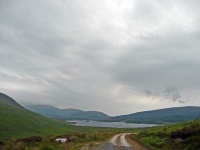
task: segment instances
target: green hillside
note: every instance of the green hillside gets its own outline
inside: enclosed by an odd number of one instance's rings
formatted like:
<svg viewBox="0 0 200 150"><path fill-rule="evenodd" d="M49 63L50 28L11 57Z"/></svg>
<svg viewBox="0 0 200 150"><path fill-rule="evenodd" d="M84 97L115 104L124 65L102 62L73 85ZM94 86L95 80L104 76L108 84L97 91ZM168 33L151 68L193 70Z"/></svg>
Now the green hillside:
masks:
<svg viewBox="0 0 200 150"><path fill-rule="evenodd" d="M8 102L0 100L0 138L6 139L20 137L24 137L32 135L41 135L46 136L44 135L59 134L63 134L67 129L67 123L56 120L50 119L37 114L25 109L25 108L18 107Z"/></svg>
<svg viewBox="0 0 200 150"><path fill-rule="evenodd" d="M14 99L5 94L0 92L0 100L4 101L9 102L9 103L19 107L23 107L21 105L17 103Z"/></svg>
<svg viewBox="0 0 200 150"><path fill-rule="evenodd" d="M144 143L150 147L151 148L157 150L200 150L200 119L196 119L196 120L180 124L171 125L169 126L157 127L153 129L146 130L143 132L139 133L139 134L132 137L133 138L140 141L140 142Z"/></svg>

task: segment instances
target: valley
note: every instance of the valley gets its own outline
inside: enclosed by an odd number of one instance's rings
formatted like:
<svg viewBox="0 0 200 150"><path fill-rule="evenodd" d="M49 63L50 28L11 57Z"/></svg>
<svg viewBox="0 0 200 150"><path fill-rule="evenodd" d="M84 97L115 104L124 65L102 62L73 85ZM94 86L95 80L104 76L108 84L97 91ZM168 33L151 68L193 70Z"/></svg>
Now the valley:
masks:
<svg viewBox="0 0 200 150"><path fill-rule="evenodd" d="M5 150L9 150L14 149L19 150L24 149L29 150L33 149L40 150L44 150L48 149L53 150L66 150L64 149L75 150L79 149L84 150L108 150L112 149L139 150L160 150L164 147L169 150L186 148L186 150L196 149L199 145L200 123L199 119L182 123L169 125L153 126L150 124L144 125L134 124L138 126L131 126L131 123L121 122L100 121L98 118L89 120L91 116L91 111L88 116L86 114L88 120L78 120L77 123L85 123L84 125L76 126L63 120L58 120L58 118L47 117L31 111L23 107L10 97L4 94L0 94L0 149ZM179 108L182 112L182 115L188 117L187 112L193 117L198 116L198 107L185 107ZM64 110L69 113L68 116L81 113L88 114L88 112L72 109ZM55 142L57 138L64 138L68 140L64 143ZM135 114L142 116L149 114L147 112ZM156 117L155 112L165 111L167 110L156 110L152 112ZM118 118L128 118L129 115L121 117L115 117ZM94 124L94 127L85 124ZM53 111L58 115L60 112ZM45 114L45 109L41 109ZM151 111L148 116L152 116ZM47 111L49 114L54 112ZM94 114L99 115L96 111ZM43 106L43 108L47 108L47 106ZM161 115L157 115L158 119ZM117 125L118 126L112 126L112 124ZM128 129L127 127L122 125L128 125ZM170 111L174 109L175 108L171 108ZM161 114L165 116L165 113ZM109 119L113 119L111 116Z"/></svg>
<svg viewBox="0 0 200 150"><path fill-rule="evenodd" d="M114 122L134 123L139 124L149 124L162 125L169 124L180 123L198 118L200 115L200 107L195 106L177 107L167 108L155 110L138 112L130 114L118 116L110 116L102 112L94 111L86 111L75 109L70 108L66 109L60 109L52 106L46 105L29 105L24 107L32 111L45 116L54 118L62 120L88 120L93 121Z"/></svg>

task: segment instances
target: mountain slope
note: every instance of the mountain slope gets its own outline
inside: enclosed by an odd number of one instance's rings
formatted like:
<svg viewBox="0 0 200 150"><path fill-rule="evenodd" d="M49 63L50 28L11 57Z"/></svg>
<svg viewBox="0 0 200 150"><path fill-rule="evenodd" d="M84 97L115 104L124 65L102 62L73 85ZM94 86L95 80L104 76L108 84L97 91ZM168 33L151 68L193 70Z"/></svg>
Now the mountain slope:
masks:
<svg viewBox="0 0 200 150"><path fill-rule="evenodd" d="M162 109L149 111L140 112L127 115L125 115L113 117L110 118L109 121L116 121L138 123L151 123L155 124L170 123L177 123L195 119L200 117L200 107L189 106L187 107L178 107Z"/></svg>
<svg viewBox="0 0 200 150"><path fill-rule="evenodd" d="M9 103L19 107L23 107L21 105L17 103L14 99L5 94L0 92L0 100L4 101L9 102Z"/></svg>
<svg viewBox="0 0 200 150"><path fill-rule="evenodd" d="M20 106L14 105L13 104L13 100L12 102L0 99L0 139L7 139L19 137L24 137L32 135L43 135L58 134L62 134L66 131L67 127L67 123L63 122L49 118L47 118L38 114L32 112Z"/></svg>
<svg viewBox="0 0 200 150"><path fill-rule="evenodd" d="M141 142L144 143L152 148L152 149L159 150L165 149L166 150L199 150L200 148L200 119L197 119L192 121L174 125L157 127L145 130L137 135L132 135L132 138L135 139L135 138Z"/></svg>
<svg viewBox="0 0 200 150"><path fill-rule="evenodd" d="M41 114L45 116L47 116L64 120L105 120L109 119L109 116L101 112L95 111L84 111L76 109L60 109L52 106L44 105L29 105L24 107L26 108L37 113Z"/></svg>

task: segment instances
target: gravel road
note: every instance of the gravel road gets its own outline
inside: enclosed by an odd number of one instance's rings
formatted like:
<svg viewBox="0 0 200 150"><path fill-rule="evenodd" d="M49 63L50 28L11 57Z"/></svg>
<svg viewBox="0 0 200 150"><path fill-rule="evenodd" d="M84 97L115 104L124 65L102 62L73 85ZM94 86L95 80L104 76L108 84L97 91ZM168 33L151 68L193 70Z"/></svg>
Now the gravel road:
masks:
<svg viewBox="0 0 200 150"><path fill-rule="evenodd" d="M124 134L119 134L114 136L110 141L98 147L91 149L94 150L134 150L134 148L126 141L125 136L129 133L122 133Z"/></svg>

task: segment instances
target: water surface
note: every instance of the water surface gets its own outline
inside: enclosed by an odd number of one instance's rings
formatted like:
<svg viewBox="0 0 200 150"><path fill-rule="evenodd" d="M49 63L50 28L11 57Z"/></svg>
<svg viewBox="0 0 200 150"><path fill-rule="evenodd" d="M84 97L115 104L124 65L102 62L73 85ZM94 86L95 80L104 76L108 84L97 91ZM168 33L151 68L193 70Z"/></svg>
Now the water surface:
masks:
<svg viewBox="0 0 200 150"><path fill-rule="evenodd" d="M71 122L75 123L72 125L79 126L83 126L98 127L105 127L120 128L139 128L148 127L157 126L153 124L139 124L133 123L117 122L109 122L93 121L79 121L75 120L73 121L68 121L66 122Z"/></svg>

